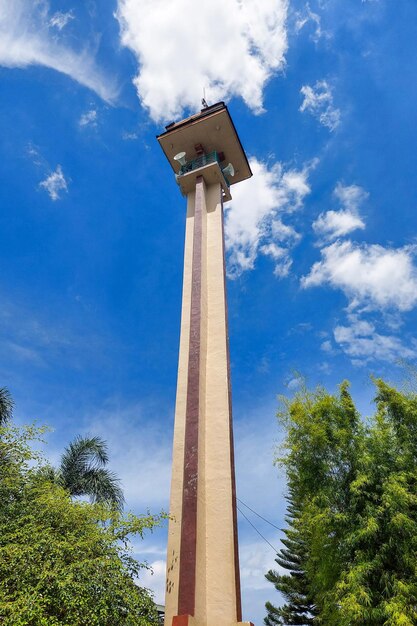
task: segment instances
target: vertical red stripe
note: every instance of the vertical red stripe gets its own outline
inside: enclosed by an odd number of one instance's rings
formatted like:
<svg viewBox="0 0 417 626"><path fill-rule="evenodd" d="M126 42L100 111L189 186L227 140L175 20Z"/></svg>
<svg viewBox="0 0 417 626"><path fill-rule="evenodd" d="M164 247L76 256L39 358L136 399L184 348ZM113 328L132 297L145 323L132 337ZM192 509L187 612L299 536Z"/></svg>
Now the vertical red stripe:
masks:
<svg viewBox="0 0 417 626"><path fill-rule="evenodd" d="M202 263L202 216L204 193L204 184L203 179L200 175L196 181L195 211L194 220L191 297L190 333L185 434L181 540L178 600L178 615L195 615L196 566L197 516L198 460L198 435L200 404L200 381L201 317Z"/></svg>

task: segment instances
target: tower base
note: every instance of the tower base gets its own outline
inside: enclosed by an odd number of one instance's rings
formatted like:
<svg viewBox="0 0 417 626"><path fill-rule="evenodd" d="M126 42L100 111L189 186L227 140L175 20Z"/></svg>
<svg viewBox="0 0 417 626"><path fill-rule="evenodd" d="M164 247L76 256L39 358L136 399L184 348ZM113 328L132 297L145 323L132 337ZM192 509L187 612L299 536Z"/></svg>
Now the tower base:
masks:
<svg viewBox="0 0 417 626"><path fill-rule="evenodd" d="M190 615L179 615L172 618L172 626L206 626L197 623L194 617ZM254 626L253 622L234 622L236 623L230 624L230 626ZM165 625L168 626L170 625Z"/></svg>

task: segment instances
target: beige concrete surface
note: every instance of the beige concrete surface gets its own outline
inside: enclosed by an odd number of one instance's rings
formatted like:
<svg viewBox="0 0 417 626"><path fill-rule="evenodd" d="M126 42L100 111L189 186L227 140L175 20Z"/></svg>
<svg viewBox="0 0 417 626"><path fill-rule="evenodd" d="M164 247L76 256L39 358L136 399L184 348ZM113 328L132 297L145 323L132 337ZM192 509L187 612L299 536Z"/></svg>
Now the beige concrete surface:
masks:
<svg viewBox="0 0 417 626"><path fill-rule="evenodd" d="M167 562L165 608L165 624L171 624L173 616L178 614L178 588L181 527L181 516L183 481L184 444L188 364L189 335L190 331L191 281L192 265L195 192L188 194L184 257L183 286L180 342L174 432L170 504L169 512L171 516L168 529Z"/></svg>
<svg viewBox="0 0 417 626"><path fill-rule="evenodd" d="M239 573L235 571L229 409L229 388L227 354L227 337L223 256L223 243L221 185L217 183L205 187L205 206L203 212L203 226L201 316L201 336L199 446L196 576L196 598L194 626L237 626L236 590L235 580ZM170 513L173 517L169 524L167 560L167 588L165 608L165 625L171 626L173 616L177 615L178 581L180 550L181 519L188 356L190 319L191 280L195 191L187 197L187 217L184 262L183 298L173 454Z"/></svg>

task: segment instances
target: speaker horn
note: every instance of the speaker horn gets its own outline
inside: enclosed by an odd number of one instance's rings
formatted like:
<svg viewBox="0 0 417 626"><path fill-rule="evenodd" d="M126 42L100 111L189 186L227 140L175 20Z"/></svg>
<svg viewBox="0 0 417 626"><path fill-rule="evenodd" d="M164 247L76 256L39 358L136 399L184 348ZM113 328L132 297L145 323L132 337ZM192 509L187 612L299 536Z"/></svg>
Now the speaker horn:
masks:
<svg viewBox="0 0 417 626"><path fill-rule="evenodd" d="M234 167L233 167L232 163L229 163L226 167L222 169L223 174L229 177L233 177L235 173Z"/></svg>
<svg viewBox="0 0 417 626"><path fill-rule="evenodd" d="M181 152L180 152L173 157L175 161L180 162L178 163L182 166L185 165L186 161L185 157L187 152L183 151Z"/></svg>

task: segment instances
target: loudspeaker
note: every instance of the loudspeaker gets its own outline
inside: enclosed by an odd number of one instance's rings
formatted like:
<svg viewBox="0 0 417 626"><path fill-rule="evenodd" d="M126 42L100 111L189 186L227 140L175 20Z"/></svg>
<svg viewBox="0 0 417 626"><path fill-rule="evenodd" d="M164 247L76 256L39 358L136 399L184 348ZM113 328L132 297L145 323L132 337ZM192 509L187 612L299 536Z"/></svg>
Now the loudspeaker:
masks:
<svg viewBox="0 0 417 626"><path fill-rule="evenodd" d="M186 161L185 156L186 156L186 152L182 151L183 152L180 152L173 157L174 159L175 160L179 162L181 166L185 165Z"/></svg>
<svg viewBox="0 0 417 626"><path fill-rule="evenodd" d="M233 167L232 163L229 163L226 167L222 169L223 174L229 177L233 177L235 173L234 167Z"/></svg>

